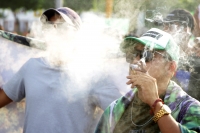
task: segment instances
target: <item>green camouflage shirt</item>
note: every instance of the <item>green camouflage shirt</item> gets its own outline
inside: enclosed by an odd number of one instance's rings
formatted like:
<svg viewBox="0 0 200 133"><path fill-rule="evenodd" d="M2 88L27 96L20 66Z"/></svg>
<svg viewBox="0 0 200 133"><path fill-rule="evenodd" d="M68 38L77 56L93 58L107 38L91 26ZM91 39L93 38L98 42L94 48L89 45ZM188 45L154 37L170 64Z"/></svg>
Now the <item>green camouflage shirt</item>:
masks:
<svg viewBox="0 0 200 133"><path fill-rule="evenodd" d="M195 99L191 97L185 92L182 89L182 88L172 81L171 80L169 84L164 97L164 103L169 106L172 111L171 115L179 124L182 133L195 133L200 132L200 102ZM108 106L101 118L97 126L95 133L113 133L118 126L120 119L124 119L123 116L127 109L131 106L132 106L131 101L136 100L137 98L135 94L137 94L137 89L133 89L124 96L111 103L109 107ZM155 133L160 131L156 123L152 121L150 116L145 114L149 114L149 110L144 106L144 110L147 112L139 113L141 111L135 112L135 113L141 116L140 119L141 121L136 120L136 119L132 119L135 123L139 123L141 125L148 121L150 118L150 122L146 124L144 130L139 130L130 124L130 128L125 127L131 131L127 132L133 133L143 133L143 132L147 133L148 131L152 133L153 132ZM147 120L142 120L142 115L144 115L146 119ZM150 129L153 125L153 129L155 130ZM138 117L134 115L135 118L137 118ZM129 129L133 128L133 130Z"/></svg>

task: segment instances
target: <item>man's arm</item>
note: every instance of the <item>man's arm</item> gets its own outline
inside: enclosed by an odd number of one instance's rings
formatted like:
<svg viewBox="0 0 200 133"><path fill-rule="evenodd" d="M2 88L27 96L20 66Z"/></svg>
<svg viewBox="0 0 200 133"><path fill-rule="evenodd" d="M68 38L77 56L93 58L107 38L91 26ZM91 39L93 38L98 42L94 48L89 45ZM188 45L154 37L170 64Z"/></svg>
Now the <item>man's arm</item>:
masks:
<svg viewBox="0 0 200 133"><path fill-rule="evenodd" d="M0 88L0 108L1 108L8 104L12 102L12 100L7 96L3 90L3 89Z"/></svg>

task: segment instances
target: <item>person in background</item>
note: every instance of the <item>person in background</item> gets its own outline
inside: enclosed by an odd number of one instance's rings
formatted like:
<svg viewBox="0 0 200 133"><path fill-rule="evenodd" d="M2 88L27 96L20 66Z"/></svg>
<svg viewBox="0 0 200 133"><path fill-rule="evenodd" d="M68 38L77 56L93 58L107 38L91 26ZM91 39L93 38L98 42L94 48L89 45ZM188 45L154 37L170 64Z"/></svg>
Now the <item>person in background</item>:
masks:
<svg viewBox="0 0 200 133"><path fill-rule="evenodd" d="M193 52L189 57L189 62L191 66L190 67L191 69L189 83L187 93L195 98L200 101L200 39L199 37L195 37L194 41L195 45L193 47Z"/></svg>
<svg viewBox="0 0 200 133"><path fill-rule="evenodd" d="M175 73L177 68L179 56L179 47L174 41L170 34L156 28L153 28L148 31L138 38L134 37L127 37L121 45L122 51L126 53L126 61L130 64L130 68L127 85L131 85L132 90L125 95L111 103L109 107L105 110L100 120L96 129L95 133L160 133L158 132L167 133L177 133L200 132L200 102L190 96L178 85L173 81L171 79Z"/></svg>
<svg viewBox="0 0 200 133"><path fill-rule="evenodd" d="M191 42L192 42L196 26L196 22L194 18L190 12L184 9L176 9L171 12L164 18L163 25L163 30L171 34L175 41L180 47L180 60L179 62L177 71L173 79L176 82L186 91L190 88L189 86L191 69L192 71L192 65L189 57L192 55L193 51L191 44ZM192 92L191 95L193 96Z"/></svg>
<svg viewBox="0 0 200 133"><path fill-rule="evenodd" d="M196 21L196 25L194 31L194 37L191 42L193 42L193 44L194 44L192 49L193 53L189 56L189 62L191 66L190 65L191 70L189 82L187 93L191 95L195 98L200 101L200 76L199 78L200 72L200 54L199 56L200 50L199 52L200 44L200 37L199 39L200 35L200 5L198 5L194 14L194 17Z"/></svg>
<svg viewBox="0 0 200 133"><path fill-rule="evenodd" d="M99 81L91 81L90 89L77 91L79 86L77 84L73 84L73 79L70 78L69 72L65 60L61 58L64 46L58 43L67 42L73 40L81 27L81 20L77 13L68 7L61 7L57 9L49 9L44 12L40 18L43 30L43 36L45 37L47 45L51 50L48 57L33 58L29 59L11 79L4 85L0 89L0 108L1 108L12 102L18 102L25 98L26 99L25 120L23 131L25 133L89 133L94 132L95 127L99 119L99 115L103 112L98 110L103 110L114 100L122 96L117 87L112 84L112 80L108 78L99 79ZM56 47L51 47L52 43ZM60 36L64 34L64 38ZM55 52L52 50L58 50Z"/></svg>
<svg viewBox="0 0 200 133"><path fill-rule="evenodd" d="M163 30L168 33L171 34L175 41L180 47L181 52L183 52L187 54L189 54L191 49L190 50L189 43L190 39L192 36L196 27L196 22L194 18L190 12L184 9L176 9L171 12L164 18L163 25Z"/></svg>
<svg viewBox="0 0 200 133"><path fill-rule="evenodd" d="M195 37L200 37L200 4L199 4L196 9L193 16L194 16L197 26L195 28L195 34L194 32Z"/></svg>

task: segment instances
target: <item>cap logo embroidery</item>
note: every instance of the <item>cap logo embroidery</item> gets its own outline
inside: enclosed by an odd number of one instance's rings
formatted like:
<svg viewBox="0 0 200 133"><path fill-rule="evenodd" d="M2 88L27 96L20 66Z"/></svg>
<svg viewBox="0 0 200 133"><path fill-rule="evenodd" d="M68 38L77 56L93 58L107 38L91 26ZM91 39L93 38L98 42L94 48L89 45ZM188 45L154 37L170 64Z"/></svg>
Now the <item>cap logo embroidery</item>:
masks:
<svg viewBox="0 0 200 133"><path fill-rule="evenodd" d="M160 39L163 35L157 32L153 31L147 31L146 33L141 36L145 36L150 37L157 39L155 40L159 40L159 37Z"/></svg>

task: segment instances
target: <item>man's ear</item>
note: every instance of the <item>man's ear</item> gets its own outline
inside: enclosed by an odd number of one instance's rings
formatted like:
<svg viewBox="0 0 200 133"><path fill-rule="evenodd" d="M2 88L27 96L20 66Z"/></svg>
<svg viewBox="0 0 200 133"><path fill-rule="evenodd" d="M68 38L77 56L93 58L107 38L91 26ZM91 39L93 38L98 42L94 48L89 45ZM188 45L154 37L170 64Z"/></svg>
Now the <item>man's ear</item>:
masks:
<svg viewBox="0 0 200 133"><path fill-rule="evenodd" d="M175 61L171 61L170 64L170 70L172 71L176 71L177 67L177 65Z"/></svg>
<svg viewBox="0 0 200 133"><path fill-rule="evenodd" d="M175 61L171 61L169 65L169 70L172 74L172 77L174 75L177 69L177 65Z"/></svg>

